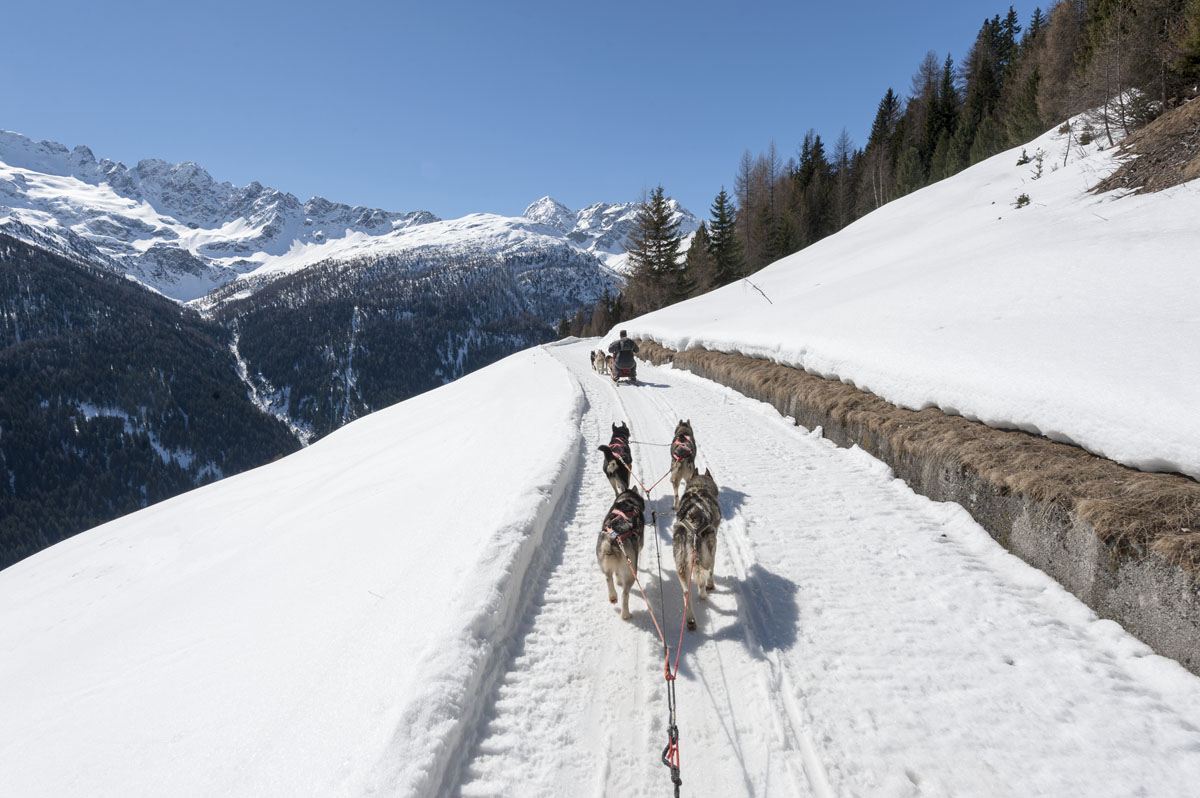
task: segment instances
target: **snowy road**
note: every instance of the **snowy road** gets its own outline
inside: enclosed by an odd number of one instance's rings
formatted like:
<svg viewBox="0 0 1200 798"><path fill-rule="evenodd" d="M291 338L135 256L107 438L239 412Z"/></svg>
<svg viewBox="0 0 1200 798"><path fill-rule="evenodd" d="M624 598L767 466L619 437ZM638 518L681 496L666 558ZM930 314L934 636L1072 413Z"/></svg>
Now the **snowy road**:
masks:
<svg viewBox="0 0 1200 798"><path fill-rule="evenodd" d="M692 419L701 457L720 483L723 516L715 593L698 610L699 630L686 638L678 692L684 795L1189 795L1200 781L1200 681L1089 611L1046 576L1007 554L957 506L931 503L892 478L886 467L857 450L843 450L784 421L772 408L685 373L642 365L640 387L615 387L589 370L588 342L548 348L584 387L584 480L562 514L548 573L530 573L538 596L521 625L516 654L490 703L457 789L463 795L669 795L669 778L657 759L665 741L665 703L659 642L641 598L630 599L635 617L626 623L608 602L594 555L595 535L612 496L594 447L607 440L612 421L629 420L635 441L667 443L678 418ZM671 489L666 482L651 495L658 513L670 635L676 633L681 602L670 554ZM648 483L668 469L666 448L634 445L635 466ZM658 597L653 539L647 539L642 576L651 597Z"/></svg>

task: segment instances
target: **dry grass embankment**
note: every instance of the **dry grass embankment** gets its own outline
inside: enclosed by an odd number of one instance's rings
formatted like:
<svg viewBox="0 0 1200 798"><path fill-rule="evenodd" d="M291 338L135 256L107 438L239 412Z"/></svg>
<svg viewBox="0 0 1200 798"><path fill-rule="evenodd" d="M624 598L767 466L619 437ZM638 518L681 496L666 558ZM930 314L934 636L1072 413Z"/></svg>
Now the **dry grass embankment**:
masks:
<svg viewBox="0 0 1200 798"><path fill-rule="evenodd" d="M1167 112L1126 138L1119 149L1127 158L1115 172L1092 189L1095 193L1123 189L1144 193L1159 191L1200 177L1200 98L1195 98L1181 106Z"/></svg>
<svg viewBox="0 0 1200 798"><path fill-rule="evenodd" d="M1000 495L1013 495L1055 505L1090 525L1115 559L1155 557L1193 572L1200 571L1200 483L1181 475L1139 472L1079 448L1020 431L997 429L934 409L914 411L895 406L866 391L796 369L743 355L697 350L675 352L648 341L640 341L641 356L657 363L671 362L771 404L804 425L845 430L841 444L856 443L876 455L886 451L890 462L954 463L996 489Z"/></svg>

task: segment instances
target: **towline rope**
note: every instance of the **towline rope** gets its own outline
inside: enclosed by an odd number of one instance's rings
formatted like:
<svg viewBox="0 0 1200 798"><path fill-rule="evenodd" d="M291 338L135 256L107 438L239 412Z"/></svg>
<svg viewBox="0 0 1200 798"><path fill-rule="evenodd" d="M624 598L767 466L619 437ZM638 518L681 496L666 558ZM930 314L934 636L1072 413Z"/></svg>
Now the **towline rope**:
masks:
<svg viewBox="0 0 1200 798"><path fill-rule="evenodd" d="M648 487L634 471L631 465L626 463L624 460L618 457L616 461L628 470L630 476L642 489L645 494L645 498L649 500L649 494L651 490L658 485L672 473L670 468L661 476L657 479ZM630 445L635 442L629 441Z"/></svg>
<svg viewBox="0 0 1200 798"><path fill-rule="evenodd" d="M663 671L667 687L668 717L668 741L662 752L661 758L663 765L670 769L675 798L679 798L681 789L679 733L677 722L675 683L679 668L690 598L690 568L688 586L684 591L684 607L680 617L680 626L673 667L671 661L671 652L663 628L654 612L652 604L640 580L638 572L624 546L624 540L618 538L617 542L645 602L655 628L662 643L664 660ZM651 510L660 591L660 610L665 622L665 603L661 564L661 552L658 533L657 512Z"/></svg>

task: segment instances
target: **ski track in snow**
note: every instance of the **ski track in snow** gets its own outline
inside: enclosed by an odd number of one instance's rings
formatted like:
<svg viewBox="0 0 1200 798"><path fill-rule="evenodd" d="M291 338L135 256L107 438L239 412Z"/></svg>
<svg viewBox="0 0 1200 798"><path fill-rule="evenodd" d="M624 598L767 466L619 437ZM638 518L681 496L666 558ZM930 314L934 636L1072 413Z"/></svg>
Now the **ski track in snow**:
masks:
<svg viewBox="0 0 1200 798"><path fill-rule="evenodd" d="M684 795L1187 795L1200 777L1200 681L1089 611L1048 577L1007 554L956 505L934 503L913 493L882 464L858 450L845 450L782 419L774 409L682 371L640 365L641 387L617 386L591 372L588 342L548 348L583 385L588 405L581 424L587 463L544 574L527 576L543 582L520 628L515 656L490 701L469 757L444 792L463 796L660 795L670 792L669 773L658 760L667 735L661 646L640 594L631 595L631 622L608 603L594 553L599 526L612 498L595 446L607 442L612 421L629 420L633 441L668 442L679 417L695 424L700 466L711 468L721 488L722 515L714 593L697 607L698 631L686 636L677 692ZM674 646L683 605L670 547L671 490L665 479L647 504L658 512L667 635ZM669 468L667 448L633 445L636 469L647 485ZM659 585L649 513L640 576L657 612Z"/></svg>

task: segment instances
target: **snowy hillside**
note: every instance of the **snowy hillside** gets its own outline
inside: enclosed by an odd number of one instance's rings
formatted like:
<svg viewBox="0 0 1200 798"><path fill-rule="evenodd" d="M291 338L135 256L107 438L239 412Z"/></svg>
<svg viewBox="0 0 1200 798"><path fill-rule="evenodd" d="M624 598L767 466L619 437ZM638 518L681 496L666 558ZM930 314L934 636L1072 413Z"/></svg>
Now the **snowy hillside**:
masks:
<svg viewBox="0 0 1200 798"><path fill-rule="evenodd" d="M916 496L877 461L797 428L770 408L688 374L643 365L643 386L615 388L588 367L591 340L523 352L447 386L352 423L300 453L93 529L0 572L0 730L4 792L32 798L109 795L657 796L670 793L661 755L666 714L661 646L645 604L635 592L628 623L608 602L593 551L612 494L596 452L615 420L629 420L636 440L663 444L680 416L694 421L701 464L719 480L722 518L714 593L696 609L700 629L685 636L677 689L684 793L722 796L943 795L1188 795L1200 777L1200 681L1096 616L1044 575L1009 555L960 509ZM650 494L660 537L646 540L641 577L650 596L664 595L663 621L676 636L682 601L670 554L671 489L661 484ZM650 482L669 468L667 448L634 444L635 472ZM655 549L664 553L660 584Z"/></svg>
<svg viewBox="0 0 1200 798"><path fill-rule="evenodd" d="M936 407L999 427L1014 427L1078 445L1136 468L1200 473L1200 316L1195 309L1200 290L1200 182L1194 181L1159 193L1124 197L1087 191L1116 167L1114 153L1097 142L1082 147L1053 130L1029 144L996 156L955 176L886 205L833 236L765 268L751 278L771 302L745 283L737 283L625 324L631 335L647 336L675 349L697 346L764 357L846 381L908 408ZM1033 160L1017 166L1022 150ZM1030 204L1016 206L1023 194Z"/></svg>
<svg viewBox="0 0 1200 798"><path fill-rule="evenodd" d="M84 145L71 149L54 142L35 142L17 133L0 131L0 229L31 243L123 272L176 300L191 301L242 277L249 291L270 280L316 264L367 257L381 257L429 246L461 254L502 257L569 246L620 273L637 203L595 204L575 214L547 197L535 203L519 218L476 213L444 222L426 211L398 212L341 204L317 196L304 202L290 194L254 182L242 187L218 181L197 164L144 160L132 167L97 157ZM699 221L676 205L684 233L693 232Z"/></svg>
<svg viewBox="0 0 1200 798"><path fill-rule="evenodd" d="M4 793L12 795L357 795L376 784L388 794L422 795L457 746L462 724L482 711L475 698L490 685L523 600L518 578L542 553L547 522L575 473L577 388L549 355L536 349L354 424L289 458L200 489L85 533L0 572L0 738ZM522 426L519 445L513 446L513 407L539 422ZM483 455L507 450L502 463Z"/></svg>

